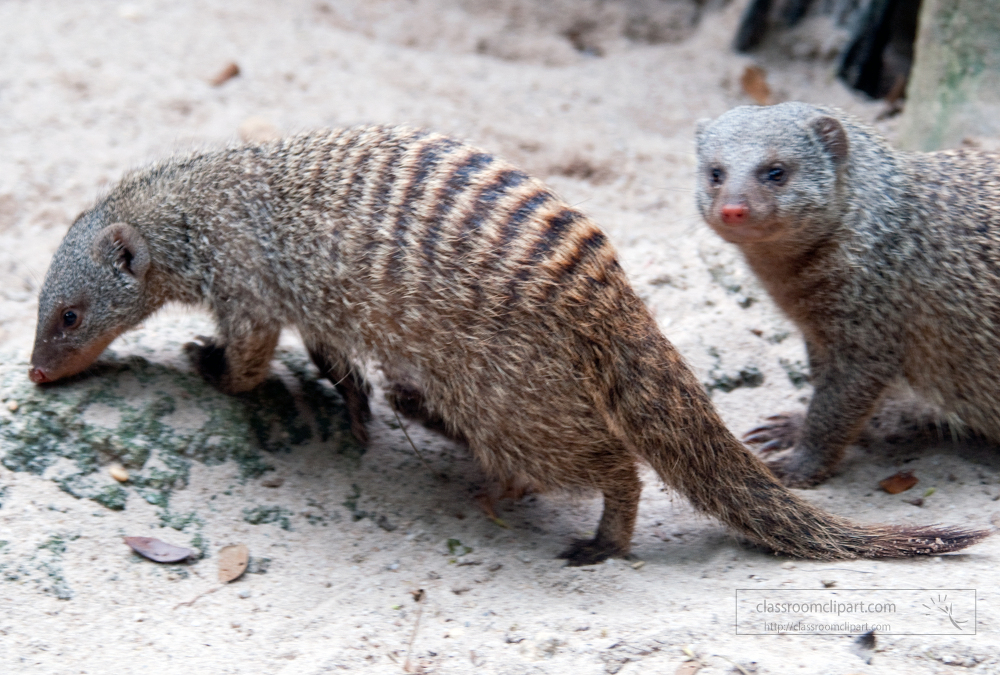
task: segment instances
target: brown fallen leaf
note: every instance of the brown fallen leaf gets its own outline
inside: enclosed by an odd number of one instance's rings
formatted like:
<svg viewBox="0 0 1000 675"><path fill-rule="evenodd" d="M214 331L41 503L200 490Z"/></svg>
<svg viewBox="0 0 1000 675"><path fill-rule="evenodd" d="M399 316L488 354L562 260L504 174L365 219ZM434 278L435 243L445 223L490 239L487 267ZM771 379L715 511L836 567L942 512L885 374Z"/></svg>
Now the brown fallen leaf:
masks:
<svg viewBox="0 0 1000 675"><path fill-rule="evenodd" d="M681 664L675 671L675 675L693 675L699 671L702 667L700 663L693 661L688 661Z"/></svg>
<svg viewBox="0 0 1000 675"><path fill-rule="evenodd" d="M920 481L914 476L912 471L906 471L904 472L899 472L879 482L879 487L886 492L890 494L897 494L910 489Z"/></svg>
<svg viewBox="0 0 1000 675"><path fill-rule="evenodd" d="M196 555L196 551L188 548L176 546L151 537L131 536L133 537L124 537L124 541L138 554L153 561L163 563L170 563L179 562Z"/></svg>
<svg viewBox="0 0 1000 675"><path fill-rule="evenodd" d="M243 575L247 568L249 559L249 552L247 546L240 544L223 547L219 552L218 576L220 583L228 583L238 578Z"/></svg>
<svg viewBox="0 0 1000 675"><path fill-rule="evenodd" d="M216 87L220 86L231 79L238 76L240 72L239 66L234 62L230 62L214 77L210 80L210 84Z"/></svg>
<svg viewBox="0 0 1000 675"><path fill-rule="evenodd" d="M761 67L754 65L747 65L740 78L740 83L743 91L759 105L769 105L773 102L771 90L766 80L766 71Z"/></svg>

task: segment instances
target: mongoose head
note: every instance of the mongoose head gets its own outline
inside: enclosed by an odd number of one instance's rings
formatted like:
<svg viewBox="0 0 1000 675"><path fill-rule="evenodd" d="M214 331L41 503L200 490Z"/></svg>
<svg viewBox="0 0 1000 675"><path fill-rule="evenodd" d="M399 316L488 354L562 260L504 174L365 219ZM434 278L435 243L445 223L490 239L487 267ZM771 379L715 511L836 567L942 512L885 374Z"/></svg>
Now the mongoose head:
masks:
<svg viewBox="0 0 1000 675"><path fill-rule="evenodd" d="M697 202L703 218L724 239L733 243L777 242L810 244L808 240L823 237L838 220L830 217L837 201L838 179L850 149L847 133L833 111L800 103L786 103L769 107L745 106L730 110L714 121L706 120L699 123L697 135L698 174Z"/></svg>
<svg viewBox="0 0 1000 675"><path fill-rule="evenodd" d="M51 382L80 372L87 368L118 335L141 321L149 312L147 297L147 278L150 265L150 257L146 241L133 226L120 222L109 224L98 211L83 213L72 226L53 257L40 294L38 320L29 376L34 383Z"/></svg>

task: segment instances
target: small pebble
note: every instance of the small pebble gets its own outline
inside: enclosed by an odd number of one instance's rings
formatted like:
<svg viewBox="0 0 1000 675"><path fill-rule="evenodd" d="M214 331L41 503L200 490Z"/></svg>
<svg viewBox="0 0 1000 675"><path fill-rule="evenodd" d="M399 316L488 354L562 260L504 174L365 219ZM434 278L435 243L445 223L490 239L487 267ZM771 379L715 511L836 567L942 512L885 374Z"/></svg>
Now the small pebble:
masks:
<svg viewBox="0 0 1000 675"><path fill-rule="evenodd" d="M7 409L11 412L17 412L19 405L16 400L10 400L7 404Z"/></svg>
<svg viewBox="0 0 1000 675"><path fill-rule="evenodd" d="M129 472L121 464L115 463L110 466L108 470L109 473L113 479L119 482L125 482L129 480Z"/></svg>
<svg viewBox="0 0 1000 675"><path fill-rule="evenodd" d="M645 561L640 560L631 564L631 567L636 570L640 569L646 564Z"/></svg>
<svg viewBox="0 0 1000 675"><path fill-rule="evenodd" d="M246 599L251 597L251 590L249 589L241 589L237 594L238 597L242 599Z"/></svg>
<svg viewBox="0 0 1000 675"><path fill-rule="evenodd" d="M246 142L263 143L280 139L282 134L277 127L269 121L260 117L250 117L243 121L238 128L238 134L241 140Z"/></svg>

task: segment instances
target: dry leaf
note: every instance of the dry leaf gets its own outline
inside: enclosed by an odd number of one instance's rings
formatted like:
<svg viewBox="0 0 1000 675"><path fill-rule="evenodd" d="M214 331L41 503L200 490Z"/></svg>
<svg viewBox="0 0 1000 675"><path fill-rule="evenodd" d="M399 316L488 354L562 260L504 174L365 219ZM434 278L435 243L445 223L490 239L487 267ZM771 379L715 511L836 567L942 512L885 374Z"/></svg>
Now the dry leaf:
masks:
<svg viewBox="0 0 1000 675"><path fill-rule="evenodd" d="M743 90L747 95L760 105L770 105L772 102L771 90L766 80L766 71L761 67L754 65L747 65L740 79L740 83Z"/></svg>
<svg viewBox="0 0 1000 675"><path fill-rule="evenodd" d="M693 675L699 671L702 666L700 663L693 661L688 661L681 664L675 671L675 675Z"/></svg>
<svg viewBox="0 0 1000 675"><path fill-rule="evenodd" d="M249 558L249 552L247 546L240 544L223 547L219 552L218 576L220 583L228 583L240 577L247 569Z"/></svg>
<svg viewBox="0 0 1000 675"><path fill-rule="evenodd" d="M910 489L920 481L914 476L912 471L906 471L904 472L899 472L879 482L879 487L886 492L890 494L897 494Z"/></svg>
<svg viewBox="0 0 1000 675"><path fill-rule="evenodd" d="M229 80L239 75L240 71L239 67L234 61L225 66L215 77L210 80L210 84L216 87L220 86Z"/></svg>
<svg viewBox="0 0 1000 675"><path fill-rule="evenodd" d="M125 543L131 547L135 552L148 559L162 563L170 563L179 562L196 555L195 551L191 549L172 545L155 538L147 537L133 537L124 537Z"/></svg>

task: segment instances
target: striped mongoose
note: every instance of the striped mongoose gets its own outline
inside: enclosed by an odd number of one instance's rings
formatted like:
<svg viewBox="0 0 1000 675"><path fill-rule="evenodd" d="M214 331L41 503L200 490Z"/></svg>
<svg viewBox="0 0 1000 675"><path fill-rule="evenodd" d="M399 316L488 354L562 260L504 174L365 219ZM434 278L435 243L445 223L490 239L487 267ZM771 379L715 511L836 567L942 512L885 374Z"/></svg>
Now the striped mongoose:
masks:
<svg viewBox="0 0 1000 675"><path fill-rule="evenodd" d="M1000 183L1000 156L971 150L913 153L894 150L872 129L838 109L787 103L770 107L740 107L698 127L699 204L704 220L727 241L735 243L777 304L799 327L805 338L814 392L806 414L778 415L746 436L766 453L794 446L792 451L773 456L768 465L789 486L804 487L827 479L891 385L904 380L916 393L981 435L1000 441Z"/></svg>
<svg viewBox="0 0 1000 675"><path fill-rule="evenodd" d="M369 363L407 374L419 387L422 408L438 415L453 435L463 437L489 476L500 484L540 490L601 491L605 508L594 539L575 542L562 556L578 566L628 554L641 488L636 461L644 460L697 507L772 550L810 558L904 556L958 550L980 539L985 533L946 528L857 525L817 509L784 488L724 426L703 389L632 290L605 235L582 213L566 205L540 182L487 153L441 136L408 128L360 127L305 134L279 141L177 157L129 176L76 220L54 256L40 296L39 319L30 375L35 382L49 382L84 370L112 340L169 301L208 305L218 321L218 336L188 347L200 372L225 392L243 392L263 381L282 326L295 326L322 374L337 384L347 403L356 433L363 440L368 391L360 365Z"/></svg>

